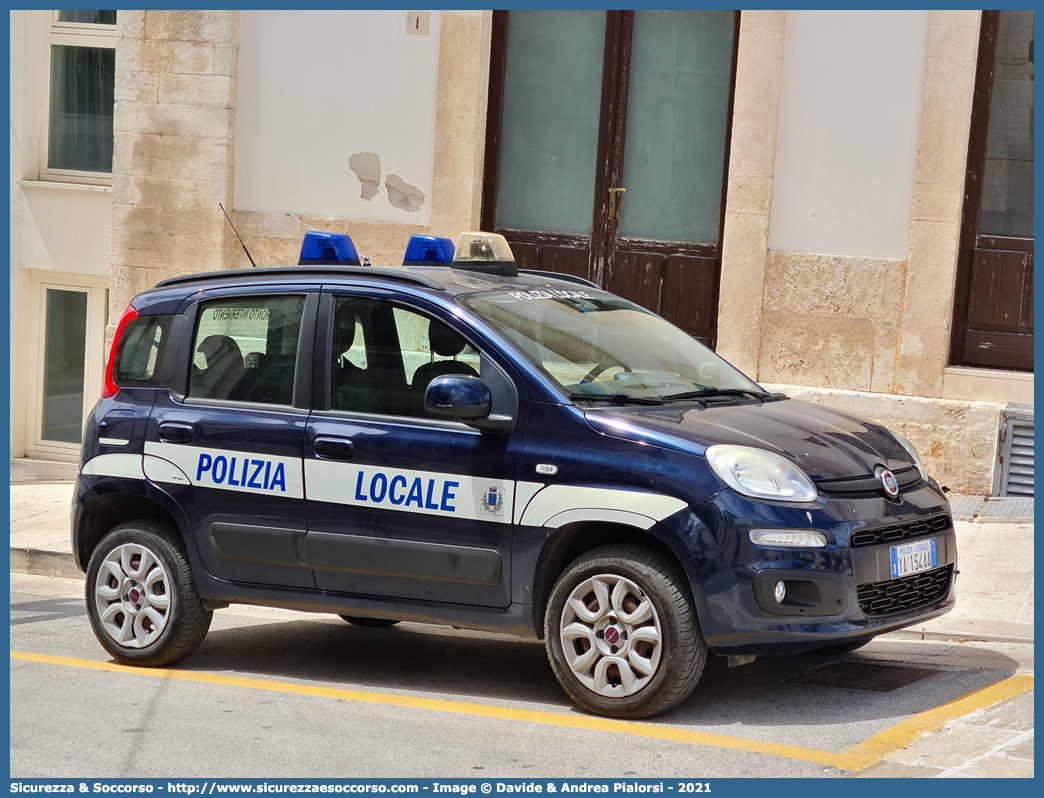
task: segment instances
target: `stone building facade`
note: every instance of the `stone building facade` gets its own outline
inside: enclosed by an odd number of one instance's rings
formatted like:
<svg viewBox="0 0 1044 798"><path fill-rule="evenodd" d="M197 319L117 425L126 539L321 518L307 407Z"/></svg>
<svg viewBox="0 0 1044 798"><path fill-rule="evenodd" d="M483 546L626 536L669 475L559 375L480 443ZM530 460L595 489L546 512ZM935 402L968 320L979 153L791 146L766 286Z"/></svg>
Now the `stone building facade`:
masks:
<svg viewBox="0 0 1044 798"><path fill-rule="evenodd" d="M295 263L304 224L349 234L374 265L396 265L411 233L455 237L482 224L495 15L487 11L399 12L294 12L355 47L355 58L325 66L321 48L293 34L294 20L271 12L203 11L120 11L114 28L115 76L111 181L46 188L41 158L26 141L46 125L46 41L56 42L53 12L12 12L12 121L26 135L12 145L12 315L25 317L41 273L107 275L108 309L105 330L89 346L103 346L133 295L173 274L250 266L226 213L259 266ZM1033 372L951 366L950 345L982 13L968 10L919 12L742 12L738 18L717 301L717 351L757 381L792 395L883 421L916 442L932 472L957 493L993 492L1003 414L1012 403L1032 406ZM40 372L41 344L22 346L12 321L12 457L72 458L74 449L49 446L39 436L39 390L15 375ZM79 202L63 213L107 226L107 249L65 254L49 241L31 196L47 191ZM341 198L313 168L322 148L351 195ZM872 31L904 30L905 50L881 53ZM877 109L876 132L861 141L852 120L864 106ZM323 138L322 126L339 129L345 150ZM845 52L870 47L865 66ZM850 92L834 90L837 74L852 82ZM853 194L867 197L867 207L854 206ZM295 183L299 174L313 175L304 187Z"/></svg>

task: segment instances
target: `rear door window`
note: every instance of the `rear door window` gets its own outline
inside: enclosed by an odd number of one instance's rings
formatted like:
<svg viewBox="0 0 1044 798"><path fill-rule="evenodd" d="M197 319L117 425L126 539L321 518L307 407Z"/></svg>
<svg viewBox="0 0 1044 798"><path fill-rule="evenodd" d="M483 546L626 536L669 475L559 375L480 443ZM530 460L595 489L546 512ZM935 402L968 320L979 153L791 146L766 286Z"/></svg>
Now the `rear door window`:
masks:
<svg viewBox="0 0 1044 798"><path fill-rule="evenodd" d="M301 295L281 296L249 296L203 302L199 310L188 391L188 397L280 405L292 405L297 355L305 297Z"/></svg>

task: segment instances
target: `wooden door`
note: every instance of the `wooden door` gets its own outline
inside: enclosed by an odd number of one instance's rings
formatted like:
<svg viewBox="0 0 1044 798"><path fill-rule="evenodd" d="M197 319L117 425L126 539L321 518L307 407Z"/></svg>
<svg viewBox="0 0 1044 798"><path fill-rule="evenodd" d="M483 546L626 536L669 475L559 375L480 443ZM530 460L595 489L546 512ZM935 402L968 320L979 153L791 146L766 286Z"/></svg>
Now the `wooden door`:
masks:
<svg viewBox="0 0 1044 798"><path fill-rule="evenodd" d="M1033 11L983 11L982 18L954 307L954 319L950 358L951 365L1033 371Z"/></svg>
<svg viewBox="0 0 1044 798"><path fill-rule="evenodd" d="M554 11L494 12L482 227L506 235L521 267L577 274L657 312L709 345L715 342L722 229L738 33L738 12L678 11Z"/></svg>

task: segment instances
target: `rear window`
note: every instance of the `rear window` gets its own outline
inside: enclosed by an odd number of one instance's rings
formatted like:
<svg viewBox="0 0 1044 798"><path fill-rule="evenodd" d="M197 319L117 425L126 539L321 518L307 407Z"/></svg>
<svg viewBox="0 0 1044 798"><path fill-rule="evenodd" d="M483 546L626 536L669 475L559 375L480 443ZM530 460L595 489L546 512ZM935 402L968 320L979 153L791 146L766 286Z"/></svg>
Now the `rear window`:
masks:
<svg viewBox="0 0 1044 798"><path fill-rule="evenodd" d="M169 338L173 316L146 316L136 318L127 323L122 335L113 369L113 382L120 387L159 387L162 360Z"/></svg>

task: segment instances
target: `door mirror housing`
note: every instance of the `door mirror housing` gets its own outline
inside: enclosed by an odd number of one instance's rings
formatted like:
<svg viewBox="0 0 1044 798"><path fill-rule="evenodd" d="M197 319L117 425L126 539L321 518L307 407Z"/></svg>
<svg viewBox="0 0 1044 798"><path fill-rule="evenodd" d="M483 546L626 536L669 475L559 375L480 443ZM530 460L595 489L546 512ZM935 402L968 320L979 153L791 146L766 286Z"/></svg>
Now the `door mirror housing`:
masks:
<svg viewBox="0 0 1044 798"><path fill-rule="evenodd" d="M500 433L509 431L515 422L511 416L491 415L492 395L488 385L479 377L464 375L446 375L434 378L425 391L424 406L425 410L434 415L461 421L469 425L484 431Z"/></svg>
<svg viewBox="0 0 1044 798"><path fill-rule="evenodd" d="M478 377L463 375L443 375L432 380L425 391L424 410L436 415L461 420L468 420L488 417L492 404L492 397L488 386Z"/></svg>

